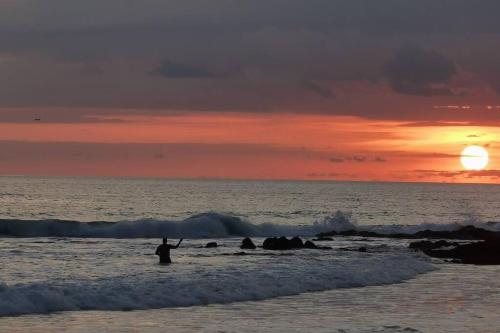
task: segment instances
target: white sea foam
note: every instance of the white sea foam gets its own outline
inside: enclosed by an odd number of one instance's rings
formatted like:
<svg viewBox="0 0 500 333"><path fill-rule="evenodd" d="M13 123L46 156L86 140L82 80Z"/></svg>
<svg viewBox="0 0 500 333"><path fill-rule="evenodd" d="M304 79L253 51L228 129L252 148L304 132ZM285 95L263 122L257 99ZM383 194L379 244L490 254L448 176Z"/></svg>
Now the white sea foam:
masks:
<svg viewBox="0 0 500 333"><path fill-rule="evenodd" d="M139 238L162 237L166 235L170 237L208 238L213 238L250 236L257 237L278 236L313 235L317 233L345 227L350 217L339 212L319 223L314 223L307 226L299 226L275 224L271 223L253 224L238 217L213 212L194 215L181 221L146 219L134 221L108 222L93 222L89 223L72 221L50 220L0 220L0 235L5 236L32 237L96 237L119 238Z"/></svg>
<svg viewBox="0 0 500 333"><path fill-rule="evenodd" d="M500 223L487 224L476 221L468 223L401 225L372 226L368 225L357 225L349 213L338 211L334 214L326 217L309 225L288 225L271 223L253 224L239 217L212 212L194 215L181 221L146 219L131 221L109 222L85 222L54 220L0 220L0 236L31 237L84 237L107 238L156 238L165 236L172 237L205 238L244 237L296 236L311 236L322 232L335 231L340 232L348 230L365 230L388 234L393 233L405 233L409 234L424 230L442 231L447 230L456 230L465 225L473 225L491 230L500 230Z"/></svg>
<svg viewBox="0 0 500 333"><path fill-rule="evenodd" d="M356 229L360 230L364 230L376 232L383 234L395 234L399 233L404 234L413 234L418 232L427 230L436 231L454 231L459 229L465 226L474 226L478 228L481 228L492 231L500 231L500 223L490 223L476 222L472 223L465 222L467 223L445 223L441 224L431 223L425 223L413 225L384 225L364 226L360 226Z"/></svg>
<svg viewBox="0 0 500 333"><path fill-rule="evenodd" d="M281 296L340 288L358 287L396 283L412 278L419 274L435 269L433 265L422 259L409 254L385 254L385 255L341 257L336 259L316 260L294 258L292 262L285 264L265 264L258 267L241 265L205 271L195 274L150 274L146 276L113 277L95 280L36 283L10 286L0 283L0 316L4 316L77 310L125 310L188 306L266 299Z"/></svg>

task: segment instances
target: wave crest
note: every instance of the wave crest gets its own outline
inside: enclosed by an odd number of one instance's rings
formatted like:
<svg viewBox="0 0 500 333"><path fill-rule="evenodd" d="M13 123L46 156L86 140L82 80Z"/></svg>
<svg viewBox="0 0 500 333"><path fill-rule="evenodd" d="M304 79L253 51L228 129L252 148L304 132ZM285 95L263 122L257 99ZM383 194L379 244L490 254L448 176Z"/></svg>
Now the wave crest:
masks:
<svg viewBox="0 0 500 333"><path fill-rule="evenodd" d="M254 224L236 216L212 212L197 214L180 221L168 220L144 219L133 221L107 222L85 222L58 220L30 220L0 219L0 237L70 237L93 238L158 238L165 237L182 238L264 237L283 236L312 236L324 232L334 231L339 232L350 230L356 230L371 231L384 234L398 233L411 234L424 230L443 231L454 231L468 224L451 223L445 224L433 224L427 223L415 225L357 225L350 213L338 211L333 214L309 225L289 225L270 223ZM500 223L483 223L475 221L472 225L494 231L500 231Z"/></svg>
<svg viewBox="0 0 500 333"><path fill-rule="evenodd" d="M253 224L239 217L212 212L193 215L186 219L179 221L147 219L132 221L108 222L86 222L55 220L0 220L0 236L27 237L84 237L107 238L157 238L166 236L171 237L202 238L247 237L290 236L298 235L303 236L312 235L335 228L337 223L344 226L348 217L340 212L321 222L306 226L297 226L268 223L258 224Z"/></svg>
<svg viewBox="0 0 500 333"><path fill-rule="evenodd" d="M265 299L282 296L333 289L397 283L414 277L418 274L436 269L432 264L409 254L391 254L377 257L366 257L342 258L314 261L306 259L298 260L292 265L267 265L257 268L250 268L244 265L209 271L199 274L181 275L163 274L135 277L113 277L104 279L83 281L37 283L8 286L0 283L0 316L11 316L15 315L78 310L134 310L173 307L180 307Z"/></svg>

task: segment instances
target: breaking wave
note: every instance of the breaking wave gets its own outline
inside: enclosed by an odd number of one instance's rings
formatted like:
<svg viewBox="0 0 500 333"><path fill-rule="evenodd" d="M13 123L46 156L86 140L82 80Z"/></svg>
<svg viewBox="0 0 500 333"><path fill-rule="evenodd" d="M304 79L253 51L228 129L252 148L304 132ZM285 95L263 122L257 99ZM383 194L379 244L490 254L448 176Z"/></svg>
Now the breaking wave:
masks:
<svg viewBox="0 0 500 333"><path fill-rule="evenodd" d="M109 222L85 222L58 220L0 220L0 236L23 237L84 237L107 238L143 238L164 237L209 238L239 237L254 236L252 237L311 235L321 232L346 228L349 223L349 217L339 211L329 219L306 226L297 226L268 223L258 224L253 224L238 217L213 212L194 215L181 221L146 219L131 221Z"/></svg>
<svg viewBox="0 0 500 333"><path fill-rule="evenodd" d="M133 221L107 222L84 222L60 220L24 220L6 219L0 220L0 237L71 237L94 238L157 238L166 236L170 237L203 238L250 237L291 236L311 236L322 232L335 231L339 232L349 230L365 230L388 234L393 233L404 233L411 234L422 230L449 231L456 230L465 225L456 223L448 224L391 225L383 226L377 226L357 225L349 213L338 211L336 213L321 220L308 225L288 225L271 223L253 224L239 217L230 215L213 212L198 214L180 221L149 219L144 219ZM500 224L475 222L470 224L492 230L500 230Z"/></svg>
<svg viewBox="0 0 500 333"><path fill-rule="evenodd" d="M383 256L357 257L349 259L343 258L316 261L306 259L298 260L292 265L265 265L258 267L239 266L212 270L197 274L152 274L144 276L113 277L82 281L68 281L22 284L10 286L0 283L0 316L10 316L26 314L42 314L60 311L95 310L133 310L175 307L180 307L265 299L296 294L334 289L398 283L435 269L432 264L409 254L389 254Z"/></svg>

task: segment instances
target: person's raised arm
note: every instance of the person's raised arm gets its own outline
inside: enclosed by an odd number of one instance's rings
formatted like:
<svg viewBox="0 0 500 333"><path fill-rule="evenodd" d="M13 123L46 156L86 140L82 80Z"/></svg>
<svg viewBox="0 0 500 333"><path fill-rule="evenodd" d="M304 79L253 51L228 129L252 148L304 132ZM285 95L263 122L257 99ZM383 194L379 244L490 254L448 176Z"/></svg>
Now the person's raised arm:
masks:
<svg viewBox="0 0 500 333"><path fill-rule="evenodd" d="M174 248L178 248L181 243L183 240L183 239L182 237Z"/></svg>

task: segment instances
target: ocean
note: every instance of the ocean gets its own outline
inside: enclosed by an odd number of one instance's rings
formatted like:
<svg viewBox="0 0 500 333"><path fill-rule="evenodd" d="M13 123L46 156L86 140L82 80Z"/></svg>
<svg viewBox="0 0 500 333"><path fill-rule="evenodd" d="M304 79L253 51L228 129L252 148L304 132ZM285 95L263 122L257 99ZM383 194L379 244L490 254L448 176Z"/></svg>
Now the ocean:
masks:
<svg viewBox="0 0 500 333"><path fill-rule="evenodd" d="M349 182L182 180L106 178L0 177L0 332L257 332L500 332L500 267L460 265L430 258L408 249L409 240L353 237L339 237L317 245L331 246L332 250L303 249L290 251L248 250L242 255L239 246L243 237L251 237L258 246L269 236L300 236L311 241L318 232L352 229L410 233L421 230L452 230L464 225L473 225L500 231L500 185ZM163 237L169 237L171 244L184 237L180 248L172 250L173 265L159 265L154 252ZM208 242L218 242L218 248L204 248Z"/></svg>

